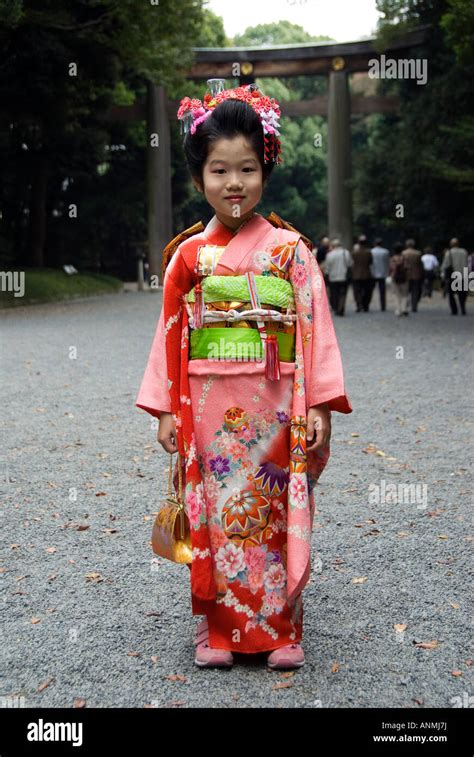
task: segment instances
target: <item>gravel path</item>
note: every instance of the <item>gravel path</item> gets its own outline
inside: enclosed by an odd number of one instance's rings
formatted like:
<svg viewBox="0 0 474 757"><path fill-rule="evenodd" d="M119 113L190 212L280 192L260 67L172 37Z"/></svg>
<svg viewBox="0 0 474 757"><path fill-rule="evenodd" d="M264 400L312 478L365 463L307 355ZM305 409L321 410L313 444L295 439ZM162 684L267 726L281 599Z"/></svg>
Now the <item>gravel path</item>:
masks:
<svg viewBox="0 0 474 757"><path fill-rule="evenodd" d="M0 695L22 697L26 707L71 707L81 698L91 707L195 706L228 707L450 707L464 704L473 692L470 675L469 578L472 435L473 299L467 317L450 317L447 303L438 293L415 314L398 320L391 312L354 314L351 300L346 318L336 320L353 414L333 414L332 458L318 485L318 510L313 537L314 571L304 594L305 667L289 676L267 670L264 657L237 656L232 670L199 670L194 666L192 638L198 619L191 616L188 569L154 558L149 545L153 514L166 488L166 453L159 447L151 417L133 407L161 306L161 294L129 292L70 303L23 308L1 315L3 421L0 478L4 542L1 664L4 674ZM416 484L415 501L398 490L398 502L375 496L384 484ZM415 644L433 642L431 650Z"/></svg>

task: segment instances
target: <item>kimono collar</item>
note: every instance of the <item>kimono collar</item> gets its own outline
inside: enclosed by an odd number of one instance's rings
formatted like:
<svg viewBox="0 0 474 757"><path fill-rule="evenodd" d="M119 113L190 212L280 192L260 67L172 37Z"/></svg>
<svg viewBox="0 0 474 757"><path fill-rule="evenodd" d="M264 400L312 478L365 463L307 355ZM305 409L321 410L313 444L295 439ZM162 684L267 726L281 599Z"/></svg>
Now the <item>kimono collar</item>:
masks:
<svg viewBox="0 0 474 757"><path fill-rule="evenodd" d="M222 268L234 272L242 265L247 257L258 245L259 241L274 228L262 215L257 213L242 225L235 233L227 227L214 215L206 227L203 234L210 244L225 246L226 248L219 260L217 268Z"/></svg>

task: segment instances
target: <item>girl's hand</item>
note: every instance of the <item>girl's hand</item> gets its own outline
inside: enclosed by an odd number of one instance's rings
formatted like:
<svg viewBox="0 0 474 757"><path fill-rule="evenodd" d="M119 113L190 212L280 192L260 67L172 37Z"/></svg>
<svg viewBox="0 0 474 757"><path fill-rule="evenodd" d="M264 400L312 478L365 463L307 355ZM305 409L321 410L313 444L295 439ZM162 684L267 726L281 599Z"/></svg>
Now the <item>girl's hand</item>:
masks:
<svg viewBox="0 0 474 757"><path fill-rule="evenodd" d="M162 412L160 416L158 433L157 434L157 440L167 452L171 454L177 451L177 444L176 429L172 414L167 412Z"/></svg>
<svg viewBox="0 0 474 757"><path fill-rule="evenodd" d="M319 454L322 452L323 448L328 446L331 434L331 413L326 402L316 406L309 407L307 418L307 451L313 451ZM315 442L310 446L311 440Z"/></svg>

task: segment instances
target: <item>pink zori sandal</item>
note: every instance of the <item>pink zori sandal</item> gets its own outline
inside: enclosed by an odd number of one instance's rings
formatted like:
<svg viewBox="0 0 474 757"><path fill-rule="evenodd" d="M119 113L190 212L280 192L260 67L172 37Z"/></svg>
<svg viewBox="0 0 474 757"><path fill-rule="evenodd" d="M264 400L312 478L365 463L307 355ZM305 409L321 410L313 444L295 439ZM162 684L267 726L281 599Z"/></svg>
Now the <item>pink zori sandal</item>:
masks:
<svg viewBox="0 0 474 757"><path fill-rule="evenodd" d="M193 642L196 648L195 664L200 667L231 667L233 664L233 656L231 651L223 649L214 649L209 646L209 633L207 616L198 625L195 638Z"/></svg>
<svg viewBox="0 0 474 757"><path fill-rule="evenodd" d="M273 669L298 668L303 666L305 662L303 647L298 643L293 644L286 645L272 651L267 658L267 663L269 667Z"/></svg>

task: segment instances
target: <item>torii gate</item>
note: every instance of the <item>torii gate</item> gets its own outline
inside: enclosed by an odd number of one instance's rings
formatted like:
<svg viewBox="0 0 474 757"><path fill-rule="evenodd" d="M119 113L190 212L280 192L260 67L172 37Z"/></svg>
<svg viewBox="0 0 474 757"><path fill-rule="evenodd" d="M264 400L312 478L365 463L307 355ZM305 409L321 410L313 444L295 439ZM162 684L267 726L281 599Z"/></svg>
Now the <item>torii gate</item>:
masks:
<svg viewBox="0 0 474 757"><path fill-rule="evenodd" d="M226 48L194 48L195 62L186 77L194 80L214 78L238 79L240 84L253 83L257 77L291 77L303 75L325 75L329 77L328 95L304 101L280 103L282 116L323 115L328 117L328 228L331 237L338 236L349 249L352 244L351 142L350 123L351 113L393 112L399 108L398 98L390 97L350 95L348 74L368 71L369 61L380 57L374 46L376 37L361 41L341 43L286 45L272 47ZM148 81L148 95L146 108L139 104L125 108L114 108L114 116L129 119L143 118L146 111L148 139L147 170L148 222L148 254L151 274L161 278L161 258L163 249L173 236L172 224L170 122L176 118L179 102L168 100L163 86ZM421 27L394 40L384 54L392 57L423 42L428 27ZM153 146L150 136L159 134L159 147Z"/></svg>

